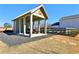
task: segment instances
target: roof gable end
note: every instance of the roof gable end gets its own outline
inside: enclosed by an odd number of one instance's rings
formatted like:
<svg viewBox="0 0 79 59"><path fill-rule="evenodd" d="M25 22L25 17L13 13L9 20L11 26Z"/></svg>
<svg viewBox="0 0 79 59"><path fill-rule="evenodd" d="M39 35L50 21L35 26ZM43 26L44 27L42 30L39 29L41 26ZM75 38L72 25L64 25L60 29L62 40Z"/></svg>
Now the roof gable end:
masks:
<svg viewBox="0 0 79 59"><path fill-rule="evenodd" d="M48 18L48 16L46 11L43 5L41 5L37 7L32 10L31 9L31 13L34 13L42 16L46 18L47 20Z"/></svg>
<svg viewBox="0 0 79 59"><path fill-rule="evenodd" d="M40 14L46 18L44 19L48 19L48 16L45 10L43 5L41 5L37 7L26 12L18 16L13 20L17 20L16 19L23 16L29 13L30 13L38 12L40 9L41 12L37 14L41 15Z"/></svg>

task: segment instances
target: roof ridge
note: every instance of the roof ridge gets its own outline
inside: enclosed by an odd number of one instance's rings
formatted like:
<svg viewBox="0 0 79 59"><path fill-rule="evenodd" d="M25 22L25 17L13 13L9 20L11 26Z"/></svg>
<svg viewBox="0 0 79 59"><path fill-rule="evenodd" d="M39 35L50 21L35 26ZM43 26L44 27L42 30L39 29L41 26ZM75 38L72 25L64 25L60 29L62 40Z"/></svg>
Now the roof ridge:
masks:
<svg viewBox="0 0 79 59"><path fill-rule="evenodd" d="M30 13L31 12L32 13L36 10L43 6L43 4L42 4L38 6L32 9L31 9L24 13L16 17L15 19L21 17L21 16L27 14L25 13Z"/></svg>
<svg viewBox="0 0 79 59"><path fill-rule="evenodd" d="M75 16L79 16L79 14L73 14L75 15L71 15L62 17L62 18L69 17Z"/></svg>

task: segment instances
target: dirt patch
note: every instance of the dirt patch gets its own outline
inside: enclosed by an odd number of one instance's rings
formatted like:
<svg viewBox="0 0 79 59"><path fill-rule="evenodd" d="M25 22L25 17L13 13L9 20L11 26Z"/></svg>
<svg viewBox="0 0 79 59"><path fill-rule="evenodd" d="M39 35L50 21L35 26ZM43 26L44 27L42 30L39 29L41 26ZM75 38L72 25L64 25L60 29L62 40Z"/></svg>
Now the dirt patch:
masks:
<svg viewBox="0 0 79 59"><path fill-rule="evenodd" d="M2 53L21 53L24 54L22 53L35 54L41 54L39 53L46 54L54 54L52 53L57 54L70 54L75 53L73 54L78 53L79 53L79 41L75 40L74 41L74 37L65 36L61 35L51 35L53 36L49 36L40 40L33 41L19 45L12 46L7 48L5 47L7 47L7 45L1 42L0 46L3 46L1 47L2 50L1 54ZM3 49L2 48L5 48L7 49Z"/></svg>
<svg viewBox="0 0 79 59"><path fill-rule="evenodd" d="M74 38L74 39L79 41L79 34L77 34Z"/></svg>
<svg viewBox="0 0 79 59"><path fill-rule="evenodd" d="M4 42L0 41L0 53L4 53L6 50L7 48L8 50L8 47Z"/></svg>
<svg viewBox="0 0 79 59"><path fill-rule="evenodd" d="M78 33L75 37L79 38L79 34Z"/></svg>

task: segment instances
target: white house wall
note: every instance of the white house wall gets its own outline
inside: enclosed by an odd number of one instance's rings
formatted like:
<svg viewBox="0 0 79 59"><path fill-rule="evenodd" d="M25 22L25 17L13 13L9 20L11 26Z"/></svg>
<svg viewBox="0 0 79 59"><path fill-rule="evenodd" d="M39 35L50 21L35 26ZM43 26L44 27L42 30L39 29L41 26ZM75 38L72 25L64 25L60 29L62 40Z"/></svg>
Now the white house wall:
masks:
<svg viewBox="0 0 79 59"><path fill-rule="evenodd" d="M79 18L74 18L76 19L64 19L60 20L60 27L67 28L79 28Z"/></svg>

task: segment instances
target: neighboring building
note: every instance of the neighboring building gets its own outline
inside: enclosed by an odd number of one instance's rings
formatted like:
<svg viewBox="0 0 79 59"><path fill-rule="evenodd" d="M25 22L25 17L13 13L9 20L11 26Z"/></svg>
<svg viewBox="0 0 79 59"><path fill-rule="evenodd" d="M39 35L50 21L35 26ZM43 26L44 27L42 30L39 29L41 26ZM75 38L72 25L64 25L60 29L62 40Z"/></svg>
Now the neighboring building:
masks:
<svg viewBox="0 0 79 59"><path fill-rule="evenodd" d="M53 29L54 28L59 28L60 26L60 22L56 22L51 25Z"/></svg>
<svg viewBox="0 0 79 59"><path fill-rule="evenodd" d="M4 27L0 27L0 32L2 32L6 30ZM7 30L12 31L14 29L10 28L7 28Z"/></svg>
<svg viewBox="0 0 79 59"><path fill-rule="evenodd" d="M74 15L63 17L59 20L60 24L60 27L65 28L79 28L79 14L75 15Z"/></svg>
<svg viewBox="0 0 79 59"><path fill-rule="evenodd" d="M18 34L27 36L32 37L46 35L47 33L47 21L48 17L44 7L45 6L41 5L37 7L29 11L28 11L25 13L17 17L13 20L14 22L14 32ZM40 30L40 24L43 19L44 23L44 33L41 33ZM38 22L37 27L38 25L38 30L34 29L34 26L35 22Z"/></svg>
<svg viewBox="0 0 79 59"><path fill-rule="evenodd" d="M5 31L5 28L4 27L0 27L0 32L1 32Z"/></svg>

